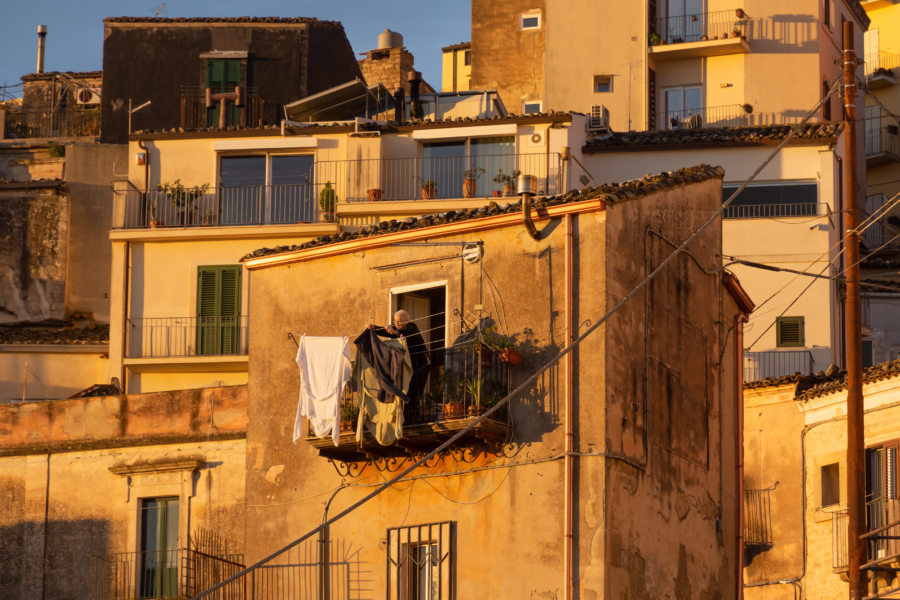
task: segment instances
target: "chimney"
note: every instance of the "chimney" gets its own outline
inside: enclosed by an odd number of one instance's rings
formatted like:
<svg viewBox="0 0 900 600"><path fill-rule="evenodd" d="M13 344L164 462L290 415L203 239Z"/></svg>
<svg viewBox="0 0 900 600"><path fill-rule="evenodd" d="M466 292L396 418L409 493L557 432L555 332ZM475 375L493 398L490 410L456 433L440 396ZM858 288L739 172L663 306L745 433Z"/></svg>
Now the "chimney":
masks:
<svg viewBox="0 0 900 600"><path fill-rule="evenodd" d="M393 96L394 100L394 121L401 122L404 120L405 106L405 92L402 87L398 87L395 91Z"/></svg>
<svg viewBox="0 0 900 600"><path fill-rule="evenodd" d="M38 25L37 29L38 39L38 43L37 64L36 73L44 73L45 44L45 40L47 33L47 25Z"/></svg>
<svg viewBox="0 0 900 600"><path fill-rule="evenodd" d="M410 87L410 113L413 118L422 118L422 108L419 94L420 90L420 85L422 81L420 72L413 70L409 71L407 76Z"/></svg>

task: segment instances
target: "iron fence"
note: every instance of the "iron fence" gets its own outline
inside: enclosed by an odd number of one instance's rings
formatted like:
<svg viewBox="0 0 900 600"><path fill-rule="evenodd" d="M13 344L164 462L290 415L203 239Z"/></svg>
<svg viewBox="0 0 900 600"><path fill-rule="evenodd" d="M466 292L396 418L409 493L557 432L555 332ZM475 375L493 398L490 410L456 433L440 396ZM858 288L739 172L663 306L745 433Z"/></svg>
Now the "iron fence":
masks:
<svg viewBox="0 0 900 600"><path fill-rule="evenodd" d="M748 19L737 9L698 13L658 18L656 22L656 33L660 38L660 43L673 44L745 36Z"/></svg>
<svg viewBox="0 0 900 600"><path fill-rule="evenodd" d="M771 515L771 493L774 488L765 489L745 489L743 502L744 512L744 519L743 528L745 545L762 546L771 545L773 541Z"/></svg>
<svg viewBox="0 0 900 600"><path fill-rule="evenodd" d="M248 341L248 315L234 316L172 317L146 318L129 318L127 322L127 334L128 338L126 358L135 358L178 357L212 355L247 355Z"/></svg>
<svg viewBox="0 0 900 600"><path fill-rule="evenodd" d="M206 102L205 87L183 86L181 91L180 114L181 127L187 128L206 127L217 127L219 121L216 115L219 103L215 102L213 107L207 109ZM256 87L248 87L246 91L246 98L244 107L234 106L233 102L227 102L228 107L231 112L228 116L227 125L258 126L263 126L263 111L264 101Z"/></svg>
<svg viewBox="0 0 900 600"><path fill-rule="evenodd" d="M220 187L210 192L204 190L192 191L181 197L176 197L170 192L155 190L145 193L134 190L120 192L115 196L114 227L124 229L178 227L267 225L312 222L319 217L316 186L309 184L283 184L248 186Z"/></svg>
<svg viewBox="0 0 900 600"><path fill-rule="evenodd" d="M537 194L556 194L562 192L561 171L561 160L558 153L509 153L511 154L401 158L391 158L325 161L317 162L314 167L317 189L329 182L335 189L338 202L359 202L375 200L399 200L480 198L515 195L515 174L519 172L537 177Z"/></svg>
<svg viewBox="0 0 900 600"><path fill-rule="evenodd" d="M883 119L880 115L874 117L870 117L865 120L865 130L866 156L869 157L880 154L885 154L900 155L900 128L895 124L882 125Z"/></svg>
<svg viewBox="0 0 900 600"><path fill-rule="evenodd" d="M866 540L867 550L866 560L871 561L900 555L900 500L894 499L879 498L866 502L865 510L866 516L865 533L862 537ZM845 508L832 513L832 568L837 569L845 569L848 565L848 514Z"/></svg>
<svg viewBox="0 0 900 600"><path fill-rule="evenodd" d="M867 77L872 75L879 71L891 71L900 65L900 55L882 50L877 52L867 53L865 56L865 74Z"/></svg>
<svg viewBox="0 0 900 600"><path fill-rule="evenodd" d="M509 371L501 353L486 346L469 344L429 352L431 363L428 383L422 396L404 410L404 425L411 425L481 415L509 392ZM355 430L359 404L358 392L352 380L345 388L341 402L342 428ZM508 407L504 406L491 416L497 420L506 420Z"/></svg>
<svg viewBox="0 0 900 600"><path fill-rule="evenodd" d="M454 522L442 522L387 529L386 600L405 600L412 599L449 600L456 597L455 590L456 551L455 544L456 530Z"/></svg>
<svg viewBox="0 0 900 600"><path fill-rule="evenodd" d="M780 377L790 375L796 372L807 374L811 372L813 363L812 355L809 350L781 351L776 350L772 351L752 352L744 352L743 372L745 382L757 381L772 377Z"/></svg>
<svg viewBox="0 0 900 600"><path fill-rule="evenodd" d="M846 569L848 565L848 513L846 509L841 509L831 513L832 531L832 569L837 570Z"/></svg>
<svg viewBox="0 0 900 600"><path fill-rule="evenodd" d="M217 584L237 574L245 568L242 555L217 556L190 549L181 548L168 550L118 553L104 556L92 556L90 564L90 600L112 600L177 599L190 597ZM241 584L233 581L206 597L216 600L241 600L247 596Z"/></svg>
<svg viewBox="0 0 900 600"><path fill-rule="evenodd" d="M5 134L7 138L30 138L94 136L100 135L100 111L98 107L89 109L55 109L11 111L6 112L6 129Z"/></svg>
<svg viewBox="0 0 900 600"><path fill-rule="evenodd" d="M830 206L826 203L803 202L799 203L742 204L734 203L728 206L723 214L723 218L728 219L763 218L778 217L796 217L823 216L829 214Z"/></svg>
<svg viewBox="0 0 900 600"><path fill-rule="evenodd" d="M689 129L707 127L738 127L751 125L751 114L743 104L728 105L693 108L695 109L672 110L658 113L656 121L666 129Z"/></svg>

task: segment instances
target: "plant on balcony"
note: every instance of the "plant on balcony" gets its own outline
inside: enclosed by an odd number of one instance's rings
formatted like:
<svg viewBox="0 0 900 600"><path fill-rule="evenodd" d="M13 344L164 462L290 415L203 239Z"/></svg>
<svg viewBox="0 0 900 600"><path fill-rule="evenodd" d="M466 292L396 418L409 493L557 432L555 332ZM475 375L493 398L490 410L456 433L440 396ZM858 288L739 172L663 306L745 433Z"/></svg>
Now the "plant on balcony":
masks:
<svg viewBox="0 0 900 600"><path fill-rule="evenodd" d="M354 403L350 404L343 404L341 407L340 417L341 415L340 426L341 431L352 431L355 429L358 419L360 410L357 404Z"/></svg>
<svg viewBox="0 0 900 600"><path fill-rule="evenodd" d="M495 183L503 186L503 196L510 196L514 194L515 186L515 182L521 173L521 170L513 170L511 174L504 173L502 169L498 169L498 173L493 179Z"/></svg>
<svg viewBox="0 0 900 600"><path fill-rule="evenodd" d="M516 366L521 362L523 355L516 350L517 345L514 336L508 336L503 334L498 331L496 325L492 325L484 332L483 339L487 345L497 350L497 354L502 362L511 366Z"/></svg>
<svg viewBox="0 0 900 600"><path fill-rule="evenodd" d="M372 188L367 190L368 197L369 201L375 202L376 201L381 201L382 197L382 190L379 188Z"/></svg>
<svg viewBox="0 0 900 600"><path fill-rule="evenodd" d="M319 195L319 202L322 213L322 220L326 222L335 222L335 208L337 200L337 193L328 180Z"/></svg>
<svg viewBox="0 0 900 600"><path fill-rule="evenodd" d="M649 46L653 46L661 44L660 43L661 39L658 33L653 32L649 34L648 41Z"/></svg>
<svg viewBox="0 0 900 600"><path fill-rule="evenodd" d="M476 193L476 178L480 175L485 173L485 169L476 167L471 168L463 171L463 194L464 198L473 198Z"/></svg>
<svg viewBox="0 0 900 600"><path fill-rule="evenodd" d="M211 209L207 209L202 216L202 224L207 226L215 224L215 212Z"/></svg>
<svg viewBox="0 0 900 600"><path fill-rule="evenodd" d="M431 200L435 198L436 192L436 183L432 180L425 180L422 184L421 188L422 200Z"/></svg>
<svg viewBox="0 0 900 600"><path fill-rule="evenodd" d="M167 197L171 205L179 209L182 224L191 224L193 220L193 206L195 201L208 191L209 184L203 184L198 186L186 187L178 178L176 180L162 184L157 184L156 189ZM155 200L154 202L154 212L155 210Z"/></svg>

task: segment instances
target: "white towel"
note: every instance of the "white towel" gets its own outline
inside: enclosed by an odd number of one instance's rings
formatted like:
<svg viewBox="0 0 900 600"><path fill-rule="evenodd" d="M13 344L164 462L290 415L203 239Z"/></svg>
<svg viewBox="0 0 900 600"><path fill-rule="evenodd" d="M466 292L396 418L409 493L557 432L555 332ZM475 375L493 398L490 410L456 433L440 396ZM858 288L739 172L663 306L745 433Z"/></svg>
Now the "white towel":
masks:
<svg viewBox="0 0 900 600"><path fill-rule="evenodd" d="M349 341L348 337L315 337L303 335L300 340L296 360L300 370L300 391L297 413L294 426L293 439L295 443L301 436L301 417L305 417L309 420L311 433L320 438L326 437L330 432L335 446L339 445L340 429L340 403L344 388L350 376L351 367Z"/></svg>

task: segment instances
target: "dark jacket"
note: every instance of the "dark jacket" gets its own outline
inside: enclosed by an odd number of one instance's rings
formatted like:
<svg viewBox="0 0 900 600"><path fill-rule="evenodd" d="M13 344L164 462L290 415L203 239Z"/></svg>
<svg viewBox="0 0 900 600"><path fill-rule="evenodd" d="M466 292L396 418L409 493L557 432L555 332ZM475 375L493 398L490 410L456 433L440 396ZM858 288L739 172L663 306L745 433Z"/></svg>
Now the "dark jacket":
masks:
<svg viewBox="0 0 900 600"><path fill-rule="evenodd" d="M354 340L358 353L362 354L373 368L380 387L377 399L382 402L387 401L387 393L400 397L405 404L409 400L396 382L400 378L404 353L400 349L389 347L376 337L376 330L367 329Z"/></svg>
<svg viewBox="0 0 900 600"><path fill-rule="evenodd" d="M413 371L417 371L430 366L430 361L428 351L423 338L417 326L411 322L407 322L403 328L399 329L399 333L391 333L387 329L379 327L374 328L375 334L385 337L396 338L402 337L406 339Z"/></svg>

